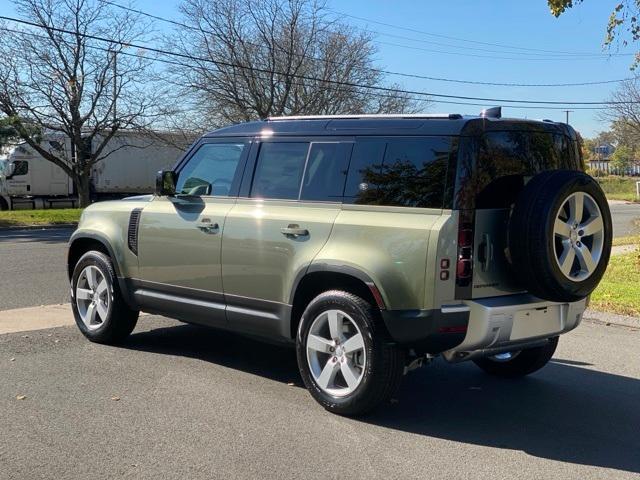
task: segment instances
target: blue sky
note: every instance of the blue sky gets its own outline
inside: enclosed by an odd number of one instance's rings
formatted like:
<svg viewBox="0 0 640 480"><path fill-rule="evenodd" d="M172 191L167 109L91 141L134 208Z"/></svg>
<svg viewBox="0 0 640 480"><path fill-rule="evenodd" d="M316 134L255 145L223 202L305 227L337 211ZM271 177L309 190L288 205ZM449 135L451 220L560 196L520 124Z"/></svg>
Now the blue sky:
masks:
<svg viewBox="0 0 640 480"><path fill-rule="evenodd" d="M378 64L387 70L454 79L509 83L570 83L620 79L634 76L629 67L633 59L628 56L604 56L592 57L560 55L540 51L600 54L608 17L616 2L612 0L587 1L557 19L550 14L545 0L514 1L510 0L476 0L422 1L396 0L392 2L377 0L329 0L328 6L337 12L426 32L432 35L404 30L343 16L344 20L356 27L375 32L378 49ZM609 97L616 84L566 87L517 87L469 85L420 79L388 77L408 89L444 94L493 98L562 101L602 101ZM587 138L609 126L599 119L596 111L573 108L569 122ZM133 6L160 16L178 19L177 1L138 0ZM503 115L532 118L545 118L564 121L565 113L560 110L503 108ZM465 114L477 114L482 106L450 105L436 102L431 108L431 112L457 112ZM15 14L11 1L0 0L0 10L9 15ZM481 42L538 50L532 51L473 43ZM617 53L633 53L633 47L609 51ZM469 42L438 37L439 34L469 40ZM496 102L475 102L493 106Z"/></svg>

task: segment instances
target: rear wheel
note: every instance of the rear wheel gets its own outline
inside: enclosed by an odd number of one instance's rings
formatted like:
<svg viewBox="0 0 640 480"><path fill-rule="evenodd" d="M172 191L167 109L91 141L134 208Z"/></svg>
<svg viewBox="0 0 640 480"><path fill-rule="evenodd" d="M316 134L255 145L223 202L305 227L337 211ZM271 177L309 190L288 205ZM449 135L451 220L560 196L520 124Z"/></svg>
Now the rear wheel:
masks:
<svg viewBox="0 0 640 480"><path fill-rule="evenodd" d="M474 363L487 373L496 376L506 378L518 378L532 373L542 368L547 364L554 354L558 344L558 337L549 339L548 343L540 347L536 347L527 349L499 354L474 360Z"/></svg>
<svg viewBox="0 0 640 480"><path fill-rule="evenodd" d="M327 410L342 415L359 415L369 412L390 399L400 383L404 365L404 352L390 341L379 314L370 304L358 296L342 291L328 291L318 296L307 306L299 325L296 344L299 369L304 382L311 395Z"/></svg>
<svg viewBox="0 0 640 480"><path fill-rule="evenodd" d="M77 326L84 335L93 342L110 344L119 342L129 335L135 327L138 318L139 312L129 308L121 294L113 266L109 257L100 251L89 251L79 259L74 269L71 283L72 295L71 304Z"/></svg>

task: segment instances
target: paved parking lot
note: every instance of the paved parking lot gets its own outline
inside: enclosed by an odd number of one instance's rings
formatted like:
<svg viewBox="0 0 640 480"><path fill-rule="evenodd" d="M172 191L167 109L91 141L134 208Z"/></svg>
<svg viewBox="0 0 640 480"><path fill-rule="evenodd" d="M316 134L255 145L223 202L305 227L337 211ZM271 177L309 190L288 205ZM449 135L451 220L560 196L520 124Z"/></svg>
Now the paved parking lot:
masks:
<svg viewBox="0 0 640 480"><path fill-rule="evenodd" d="M144 316L130 339L119 348L89 344L73 326L0 335L0 479L33 478L332 478L546 478L639 478L640 472L639 400L640 396L639 330L586 322L577 330L562 338L555 360L540 373L521 381L505 382L488 377L472 364L450 365L440 361L407 376L393 404L371 416L360 420L337 417L322 410L302 388L293 351L227 333L183 324L157 316ZM0 232L0 310L67 302L68 289L65 271L66 242L72 230ZM636 213L620 217L613 206L616 235Z"/></svg>
<svg viewBox="0 0 640 480"><path fill-rule="evenodd" d="M226 333L177 323L160 317L145 317L128 342L117 348L88 343L73 327L0 335L0 479L35 478L203 478L448 478L534 479L637 478L640 473L640 408L639 331L587 323L562 339L555 360L542 371L521 381L501 381L488 377L472 364L449 365L439 361L406 377L396 402L374 415L360 420L337 417L322 410L300 385L293 351Z"/></svg>

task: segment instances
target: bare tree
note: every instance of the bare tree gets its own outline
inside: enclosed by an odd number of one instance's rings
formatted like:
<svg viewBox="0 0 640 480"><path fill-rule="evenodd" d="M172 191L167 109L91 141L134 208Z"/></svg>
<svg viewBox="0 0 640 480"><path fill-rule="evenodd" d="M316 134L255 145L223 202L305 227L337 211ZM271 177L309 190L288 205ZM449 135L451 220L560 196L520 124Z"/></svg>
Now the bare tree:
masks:
<svg viewBox="0 0 640 480"><path fill-rule="evenodd" d="M147 85L150 60L139 52L126 47L128 43L147 39L148 26L135 14L113 9L99 0L16 0L17 9L23 18L27 18L38 26L30 29L4 25L0 40L0 111L9 117L12 129L38 153L61 168L72 178L77 190L81 207L90 204L90 175L92 166L109 155L106 145L120 130L145 128L159 115L160 91ZM43 134L52 133L70 140L71 149L48 149L33 136L34 127ZM95 37L109 38L111 42L97 41Z"/></svg>
<svg viewBox="0 0 640 480"><path fill-rule="evenodd" d="M600 114L601 119L612 122L612 127L615 127L614 137L619 143L622 138L628 138L635 137L636 139L640 138L640 79L634 79L621 82L608 101L612 102L604 112Z"/></svg>
<svg viewBox="0 0 640 480"><path fill-rule="evenodd" d="M322 3L308 0L184 0L180 8L187 26L170 38L170 44L177 47L181 53L192 57L187 66L174 69L174 80L184 98L185 94L197 99L191 112L197 111L203 123L210 125L260 119L272 116L313 114L408 113L425 108L427 102L417 101L398 91L398 86L385 85L384 74L374 66L376 50L370 34L356 30L330 16ZM390 89L383 91L367 88L383 86Z"/></svg>

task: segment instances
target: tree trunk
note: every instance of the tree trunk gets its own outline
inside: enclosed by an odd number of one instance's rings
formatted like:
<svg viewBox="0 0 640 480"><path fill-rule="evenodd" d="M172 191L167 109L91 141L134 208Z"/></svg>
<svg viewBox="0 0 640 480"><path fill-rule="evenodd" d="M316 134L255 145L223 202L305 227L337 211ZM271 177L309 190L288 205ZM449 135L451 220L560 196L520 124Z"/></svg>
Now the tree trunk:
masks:
<svg viewBox="0 0 640 480"><path fill-rule="evenodd" d="M78 195L79 205L80 208L84 208L90 205L91 203L90 177L89 173L83 173L78 176L78 178L74 179Z"/></svg>

